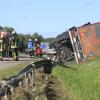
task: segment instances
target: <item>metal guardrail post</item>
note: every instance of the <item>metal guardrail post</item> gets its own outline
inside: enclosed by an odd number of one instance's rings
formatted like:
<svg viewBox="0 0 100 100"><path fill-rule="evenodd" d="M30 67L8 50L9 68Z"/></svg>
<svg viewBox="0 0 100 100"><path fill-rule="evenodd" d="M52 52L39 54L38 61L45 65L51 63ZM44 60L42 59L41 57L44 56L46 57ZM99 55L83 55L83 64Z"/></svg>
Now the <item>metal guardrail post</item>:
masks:
<svg viewBox="0 0 100 100"><path fill-rule="evenodd" d="M25 86L27 87L28 86L28 82L27 73L25 73Z"/></svg>
<svg viewBox="0 0 100 100"><path fill-rule="evenodd" d="M12 85L10 89L12 94L13 96L15 92L15 90L14 85L13 87Z"/></svg>
<svg viewBox="0 0 100 100"><path fill-rule="evenodd" d="M31 75L31 70L28 74L28 82L30 86L31 84L31 80L32 76Z"/></svg>
<svg viewBox="0 0 100 100"><path fill-rule="evenodd" d="M48 74L45 74L45 80L48 81Z"/></svg>
<svg viewBox="0 0 100 100"><path fill-rule="evenodd" d="M19 83L19 87L23 87L23 81L22 79Z"/></svg>
<svg viewBox="0 0 100 100"><path fill-rule="evenodd" d="M34 84L35 78L35 69L33 69L32 72L32 83L31 81L33 87Z"/></svg>
<svg viewBox="0 0 100 100"><path fill-rule="evenodd" d="M5 93L4 92L3 100L8 100L8 94L7 96L8 90L7 92L8 88L7 81L3 80L2 80L0 84L2 88L3 88Z"/></svg>
<svg viewBox="0 0 100 100"><path fill-rule="evenodd" d="M5 99L3 100L8 100L8 95L7 94L8 90L7 92L7 87L5 87L5 94L3 98Z"/></svg>

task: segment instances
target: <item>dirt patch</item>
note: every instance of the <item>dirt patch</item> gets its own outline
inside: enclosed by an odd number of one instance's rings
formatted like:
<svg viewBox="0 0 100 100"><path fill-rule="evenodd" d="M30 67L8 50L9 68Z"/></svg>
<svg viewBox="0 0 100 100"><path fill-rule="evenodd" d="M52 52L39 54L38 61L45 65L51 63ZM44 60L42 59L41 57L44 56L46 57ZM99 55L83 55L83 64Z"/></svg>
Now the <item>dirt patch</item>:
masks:
<svg viewBox="0 0 100 100"><path fill-rule="evenodd" d="M67 100L67 92L62 89L62 87L61 83L58 79L57 77L53 76L52 75L48 84L45 89L45 93L47 98L47 100Z"/></svg>
<svg viewBox="0 0 100 100"><path fill-rule="evenodd" d="M43 73L39 73L37 70L36 74L34 86L30 86L30 84L28 87L22 86L24 87L19 87L14 90L16 90L14 94L15 95L12 95L10 100L67 100L67 93L62 87L61 83L57 77L52 75L49 76L49 80L47 81L45 81L44 75Z"/></svg>
<svg viewBox="0 0 100 100"><path fill-rule="evenodd" d="M33 100L34 98L32 94L32 92L30 88L27 88L27 90L23 88L18 88L16 91L16 95L14 95L13 94L12 99L9 100Z"/></svg>

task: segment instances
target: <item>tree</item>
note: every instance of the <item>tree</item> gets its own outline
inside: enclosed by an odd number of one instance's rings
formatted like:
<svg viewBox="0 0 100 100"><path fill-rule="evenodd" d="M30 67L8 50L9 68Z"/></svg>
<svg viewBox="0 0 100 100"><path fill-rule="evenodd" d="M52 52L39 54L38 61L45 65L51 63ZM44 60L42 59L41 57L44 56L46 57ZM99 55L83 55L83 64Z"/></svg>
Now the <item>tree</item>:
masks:
<svg viewBox="0 0 100 100"><path fill-rule="evenodd" d="M0 26L0 30L3 30L3 28L4 27Z"/></svg>
<svg viewBox="0 0 100 100"><path fill-rule="evenodd" d="M18 35L18 44L19 50L20 52L24 52L26 47L25 35L24 35L20 33Z"/></svg>
<svg viewBox="0 0 100 100"><path fill-rule="evenodd" d="M6 26L2 29L8 32L10 34L15 30L13 29L15 28Z"/></svg>
<svg viewBox="0 0 100 100"><path fill-rule="evenodd" d="M50 43L56 39L52 37L48 38L45 38L45 42L49 42Z"/></svg>
<svg viewBox="0 0 100 100"><path fill-rule="evenodd" d="M35 32L32 36L31 34L31 38L34 42L34 39L38 39L39 41L44 42L45 40L42 35L38 34L40 33Z"/></svg>

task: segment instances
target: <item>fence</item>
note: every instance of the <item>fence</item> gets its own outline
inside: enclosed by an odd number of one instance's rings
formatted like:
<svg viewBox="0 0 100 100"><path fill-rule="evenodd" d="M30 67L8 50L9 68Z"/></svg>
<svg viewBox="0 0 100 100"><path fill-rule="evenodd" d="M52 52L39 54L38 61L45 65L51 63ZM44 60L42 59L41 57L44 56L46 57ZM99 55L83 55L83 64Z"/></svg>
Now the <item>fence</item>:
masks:
<svg viewBox="0 0 100 100"><path fill-rule="evenodd" d="M6 79L1 80L0 83L0 96L1 100L9 100L8 97L10 95L14 95L15 91L17 87L24 87L22 86L28 87L28 85L33 86L35 81L35 76L36 70L41 69L42 69L43 73L44 71L45 77L46 82L48 79L48 74L51 74L52 70L52 61L50 60L41 60L36 62L35 62L28 65L16 75L8 78Z"/></svg>

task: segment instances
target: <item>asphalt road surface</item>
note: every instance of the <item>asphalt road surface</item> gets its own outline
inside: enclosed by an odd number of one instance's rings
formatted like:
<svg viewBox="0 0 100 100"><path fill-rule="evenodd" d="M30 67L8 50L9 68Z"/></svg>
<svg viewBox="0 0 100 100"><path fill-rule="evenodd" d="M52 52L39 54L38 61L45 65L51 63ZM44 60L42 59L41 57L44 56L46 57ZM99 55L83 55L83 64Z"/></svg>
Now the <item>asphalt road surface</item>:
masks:
<svg viewBox="0 0 100 100"><path fill-rule="evenodd" d="M9 59L9 60L5 58L6 61L0 61L0 69L5 69L9 67L13 67L24 63L28 64L34 61L34 60L33 58L30 58L30 56L27 55L21 55L21 56L19 56L19 61L12 61L12 59ZM10 61L9 61L10 60Z"/></svg>

